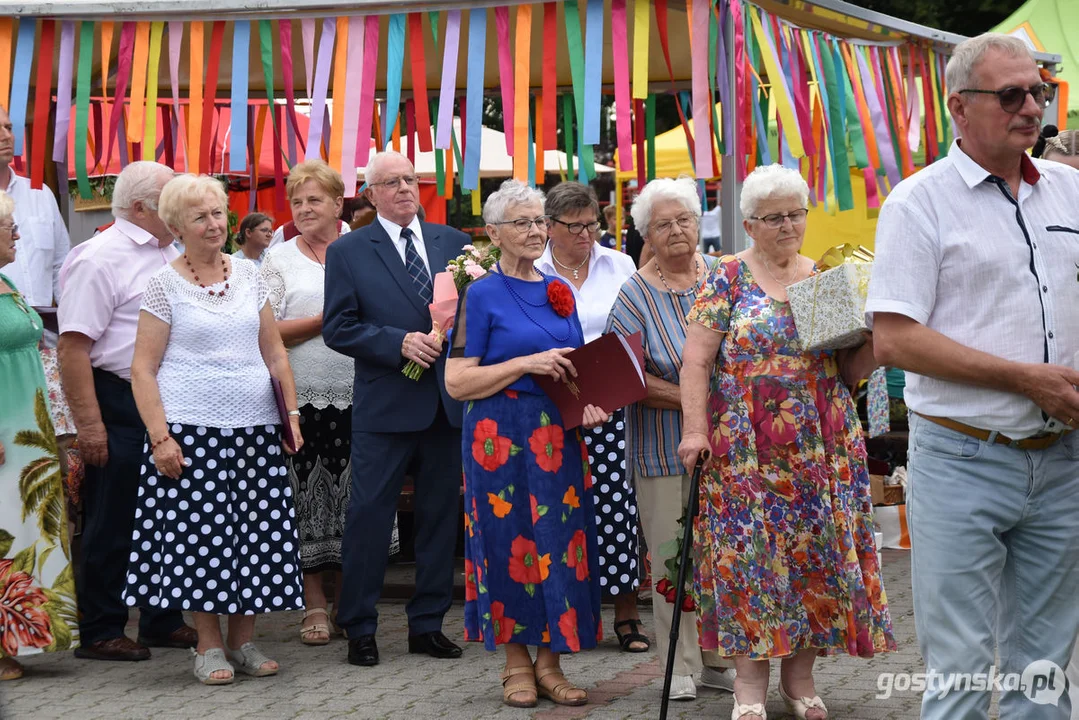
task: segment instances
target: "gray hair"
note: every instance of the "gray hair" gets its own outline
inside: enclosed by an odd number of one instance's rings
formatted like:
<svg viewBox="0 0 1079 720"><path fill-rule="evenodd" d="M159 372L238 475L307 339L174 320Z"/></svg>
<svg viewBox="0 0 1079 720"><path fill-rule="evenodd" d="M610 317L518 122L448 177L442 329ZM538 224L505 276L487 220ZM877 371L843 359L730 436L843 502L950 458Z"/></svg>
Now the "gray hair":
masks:
<svg viewBox="0 0 1079 720"><path fill-rule="evenodd" d="M111 207L113 216L117 218L128 219L130 212L138 201L151 209L156 210L162 188L176 173L167 166L153 161L135 161L125 166L118 176L114 186Z"/></svg>
<svg viewBox="0 0 1079 720"><path fill-rule="evenodd" d="M643 236L647 236L654 206L658 201L672 200L681 202L687 210L699 218L703 212L696 182L688 176L683 175L676 179L668 178L657 178L647 184L633 203L630 212L636 228Z"/></svg>
<svg viewBox="0 0 1079 720"><path fill-rule="evenodd" d="M1023 40L1014 36L998 33L985 33L963 41L956 46L946 66L945 75L945 85L949 93L967 89L980 89L973 87L975 69L985 54L991 50L996 50L1010 57L1025 55L1034 61L1033 53Z"/></svg>
<svg viewBox="0 0 1079 720"><path fill-rule="evenodd" d="M5 192L0 189L0 219L9 218L13 216L15 205L13 198Z"/></svg>
<svg viewBox="0 0 1079 720"><path fill-rule="evenodd" d="M503 221L509 207L515 205L521 205L536 203L543 205L545 198L543 191L529 186L516 180L505 180L499 189L488 197L483 207L482 216L485 223L492 224Z"/></svg>
<svg viewBox="0 0 1079 720"><path fill-rule="evenodd" d="M760 204L768 199L781 198L797 198L803 207L807 206L809 198L809 189L806 182L798 171L778 164L758 166L746 178L743 184L739 205L742 216L747 219L755 215Z"/></svg>
<svg viewBox="0 0 1079 720"><path fill-rule="evenodd" d="M572 213L592 209L598 220L599 214L599 205L595 191L589 186L578 182L568 181L558 184L548 192L544 205L544 213L551 217L560 217Z"/></svg>
<svg viewBox="0 0 1079 720"><path fill-rule="evenodd" d="M414 171L414 167L408 157L399 152L391 150L384 151L375 153L370 159L365 170L365 181L369 184L373 181L377 182L381 178L380 169L382 164L387 160L391 158L397 158L407 161Z"/></svg>

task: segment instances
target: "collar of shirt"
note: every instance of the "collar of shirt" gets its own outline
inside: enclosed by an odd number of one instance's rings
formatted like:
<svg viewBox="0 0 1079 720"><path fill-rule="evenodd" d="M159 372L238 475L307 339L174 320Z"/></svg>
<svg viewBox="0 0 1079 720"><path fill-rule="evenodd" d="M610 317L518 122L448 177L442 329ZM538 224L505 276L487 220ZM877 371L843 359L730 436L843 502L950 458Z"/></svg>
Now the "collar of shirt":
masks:
<svg viewBox="0 0 1079 720"><path fill-rule="evenodd" d="M138 245L145 245L151 242L157 242L157 238L148 231L129 221L121 218L117 218L114 225L118 231L130 239Z"/></svg>
<svg viewBox="0 0 1079 720"><path fill-rule="evenodd" d="M542 255L534 263L535 267L543 273L556 277L560 276L553 257L553 242L548 240ZM590 274L602 264L613 266L613 259L609 256L609 252L616 252L603 247L594 241L591 247L588 265Z"/></svg>
<svg viewBox="0 0 1079 720"><path fill-rule="evenodd" d="M990 178L995 177L981 166L962 150L960 138L953 141L948 156L968 187L972 189L979 184ZM1027 154L1023 153L1020 160L1022 182L1033 187L1042 179L1041 173Z"/></svg>
<svg viewBox="0 0 1079 720"><path fill-rule="evenodd" d="M393 242L400 250L404 251L404 244L401 238L401 233L403 226L397 224L379 214L376 217ZM413 218L407 227L412 230L415 240L422 242L421 225L418 216Z"/></svg>
<svg viewBox="0 0 1079 720"><path fill-rule="evenodd" d="M9 167L9 179L8 186L0 189L9 194L11 194L13 189L21 183L29 183L28 179L18 175L14 170L15 169Z"/></svg>

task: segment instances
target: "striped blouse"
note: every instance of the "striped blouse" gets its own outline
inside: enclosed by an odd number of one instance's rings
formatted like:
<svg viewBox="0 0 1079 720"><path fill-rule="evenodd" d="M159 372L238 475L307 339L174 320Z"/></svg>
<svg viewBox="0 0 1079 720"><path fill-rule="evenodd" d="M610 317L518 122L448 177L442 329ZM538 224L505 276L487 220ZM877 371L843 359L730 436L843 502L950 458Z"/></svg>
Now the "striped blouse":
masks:
<svg viewBox="0 0 1079 720"><path fill-rule="evenodd" d="M626 336L642 331L646 373L679 385L682 353L686 337L686 317L695 300L694 294L680 296L654 288L637 272L623 285L610 314L607 330ZM627 445L633 455L635 473L645 476L678 475L687 472L676 454L682 433L682 411L649 407L640 402L626 408L627 428ZM718 258L705 257L709 269L714 268Z"/></svg>

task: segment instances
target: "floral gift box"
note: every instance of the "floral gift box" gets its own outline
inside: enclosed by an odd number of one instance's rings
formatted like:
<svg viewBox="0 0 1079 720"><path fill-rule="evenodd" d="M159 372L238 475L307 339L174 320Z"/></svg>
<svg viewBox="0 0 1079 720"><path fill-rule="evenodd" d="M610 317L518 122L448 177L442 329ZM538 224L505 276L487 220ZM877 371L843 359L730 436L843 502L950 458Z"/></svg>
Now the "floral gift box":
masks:
<svg viewBox="0 0 1079 720"><path fill-rule="evenodd" d="M832 350L858 346L864 342L864 334L867 330L864 315L872 264L863 260L873 256L868 250L847 246L830 250L817 266L829 268L787 288L787 294L802 347L808 351Z"/></svg>

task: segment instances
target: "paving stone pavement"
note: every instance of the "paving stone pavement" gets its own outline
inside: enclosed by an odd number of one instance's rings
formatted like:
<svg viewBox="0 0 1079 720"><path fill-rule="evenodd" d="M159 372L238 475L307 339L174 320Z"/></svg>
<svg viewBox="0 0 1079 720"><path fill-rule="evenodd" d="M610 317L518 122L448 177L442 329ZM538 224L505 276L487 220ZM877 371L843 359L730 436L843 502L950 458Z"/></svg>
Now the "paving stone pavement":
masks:
<svg viewBox="0 0 1079 720"><path fill-rule="evenodd" d="M373 668L358 668L346 664L347 643L338 637L324 648L302 646L299 640L300 613L281 613L260 617L255 631L260 647L282 664L282 672L272 679L241 676L230 686L204 687L192 675L193 662L187 650L155 650L150 662L110 663L76 659L69 653L28 658L26 678L0 687L0 715L6 720L73 718L80 720L230 720L234 719L351 720L410 720L427 718L517 720L655 720L659 715L663 668L654 654L621 654L612 636L594 650L563 658L568 676L590 692L590 705L566 709L542 700L532 711L503 706L498 678L504 657L469 643L461 661L443 661L407 654L404 603L383 602L379 633L381 664ZM816 665L817 688L835 718L858 720L909 720L918 716L919 698L911 693L898 693L887 699L875 699L879 672L921 672L922 664L915 640L908 553L885 550L884 575L899 651L865 660L842 656L821 658ZM702 688L695 702L671 702L669 718L729 718L732 706L731 694ZM462 606L456 603L446 618L446 633L452 638L462 637ZM774 689L766 706L770 718L790 718ZM649 607L640 607L649 632L652 627ZM613 624L613 609L604 608L605 628ZM773 666L773 688L778 676L778 665Z"/></svg>

